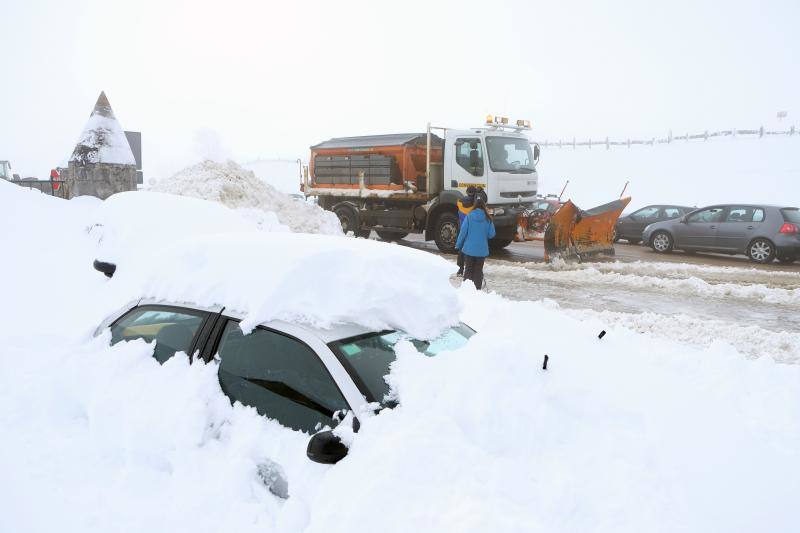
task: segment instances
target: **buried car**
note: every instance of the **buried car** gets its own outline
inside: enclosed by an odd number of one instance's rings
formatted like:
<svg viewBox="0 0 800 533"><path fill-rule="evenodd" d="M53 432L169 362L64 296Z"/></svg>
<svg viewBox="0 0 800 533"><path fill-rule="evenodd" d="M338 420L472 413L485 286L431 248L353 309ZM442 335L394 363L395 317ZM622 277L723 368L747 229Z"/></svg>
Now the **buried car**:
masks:
<svg viewBox="0 0 800 533"><path fill-rule="evenodd" d="M258 325L246 335L240 326L243 315L221 307L205 307L143 299L128 305L108 318L96 329L95 336L110 328L112 344L140 339L155 343L153 357L162 364L179 352L188 354L191 361L218 362L218 377L222 391L231 401L255 408L259 414L275 420L286 427L312 434L307 451L308 458L321 463L335 463L347 454L347 448L330 429L345 421L357 432L360 417L379 408L393 406L385 378L395 357L394 345L401 340L409 340L422 353L432 357L443 351L461 348L475 332L463 323L445 329L441 336L431 341L420 341L394 330L375 331L358 325L340 325L327 329L279 320L272 320Z"/></svg>
<svg viewBox="0 0 800 533"><path fill-rule="evenodd" d="M692 212L679 219L655 223L646 227L643 234L644 241L658 253L666 253L679 249L689 252L702 251L731 254L745 254L756 263L770 263L776 258L783 263L791 263L800 257L800 210L796 207L784 207L768 205L740 204L728 204L705 207Z"/></svg>

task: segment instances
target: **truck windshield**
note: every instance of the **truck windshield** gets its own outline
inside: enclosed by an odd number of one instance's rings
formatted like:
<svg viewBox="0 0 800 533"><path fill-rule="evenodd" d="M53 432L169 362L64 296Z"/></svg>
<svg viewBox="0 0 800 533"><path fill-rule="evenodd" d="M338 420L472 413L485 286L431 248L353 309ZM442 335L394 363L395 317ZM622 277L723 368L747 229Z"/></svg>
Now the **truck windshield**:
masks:
<svg viewBox="0 0 800 533"><path fill-rule="evenodd" d="M490 136L486 138L488 157L491 169L496 172L523 173L533 173L535 170L533 160L533 156L529 140L522 138L503 137L495 136Z"/></svg>
<svg viewBox="0 0 800 533"><path fill-rule="evenodd" d="M370 401L377 401L386 406L393 407L393 402L385 400L390 388L384 378L389 372L389 366L396 358L394 348L397 342L404 339L409 341L421 352L428 356L434 356L442 352L457 349L465 345L467 341L475 332L463 323L445 331L440 337L431 341L422 341L410 338L405 334L395 331L387 331L363 335L330 343L329 347L334 351L355 382Z"/></svg>

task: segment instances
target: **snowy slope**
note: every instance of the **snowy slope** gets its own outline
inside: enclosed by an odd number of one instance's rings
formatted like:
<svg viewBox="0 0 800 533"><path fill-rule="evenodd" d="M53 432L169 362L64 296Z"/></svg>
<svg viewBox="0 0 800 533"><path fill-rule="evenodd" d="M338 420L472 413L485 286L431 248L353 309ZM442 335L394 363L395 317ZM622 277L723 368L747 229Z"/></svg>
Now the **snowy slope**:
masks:
<svg viewBox="0 0 800 533"><path fill-rule="evenodd" d="M100 202L62 201L0 182L0 226L16 230L0 233L0 244L14 259L0 263L0 280L7 305L0 306L0 426L6 428L0 441L0 531L431 531L697 531L794 531L797 523L796 496L800 488L800 368L763 358L750 361L722 339L699 348L609 325L599 315L580 320L546 303L514 302L466 288L452 289L436 258L388 244L339 237L299 236L299 241L331 239L318 252L340 250L335 260L345 267L348 253L366 252L374 262L400 261L431 274L413 277L415 286L389 283L385 270L366 268L351 272L375 294L357 296L378 303L391 320L411 320L420 313L437 322L430 308L458 313L480 332L462 349L430 358L417 354L409 344L400 345L390 379L401 406L364 420L346 459L334 466L317 465L304 458L308 435L283 428L239 404L232 406L219 390L215 365L190 364L179 354L160 367L151 356L153 347L140 341L108 346L108 336L90 337L100 307L125 296L116 290L155 287L179 297L193 284L201 297L237 291L218 277L223 268L236 277L232 245L218 248L221 233L196 232L194 254L184 241L172 251L141 256L153 267L143 286L133 272L108 281L90 268L99 237L91 225L107 207ZM290 262L321 262L320 255L280 255L242 270L244 278L259 271L290 284L285 299L305 303L319 285L289 282ZM227 235L276 246L298 235L266 233L231 221ZM259 467L280 468L290 483L286 501L270 494L259 476ZM207 202L190 207L175 196L158 195L162 208L195 209L202 219ZM443 297L439 303L410 304L415 290ZM134 226L114 232L119 242L137 235ZM309 270L321 265L295 266L300 282ZM359 314L360 310L337 304L339 313ZM551 356L547 371L541 369L543 354ZM194 263L195 267L183 282L178 277ZM601 328L609 332L601 342L596 336Z"/></svg>

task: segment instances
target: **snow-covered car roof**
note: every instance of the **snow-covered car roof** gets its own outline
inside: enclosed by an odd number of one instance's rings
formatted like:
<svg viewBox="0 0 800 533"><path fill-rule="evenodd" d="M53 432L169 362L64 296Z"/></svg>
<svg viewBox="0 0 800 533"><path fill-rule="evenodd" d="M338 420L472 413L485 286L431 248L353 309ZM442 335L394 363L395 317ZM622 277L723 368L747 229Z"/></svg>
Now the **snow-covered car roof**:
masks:
<svg viewBox="0 0 800 533"><path fill-rule="evenodd" d="M165 194L132 193L104 203L100 213L97 259L116 263L116 271L107 286L117 304L145 298L182 302L208 307L217 305L240 312L242 329L247 332L257 325L276 319L326 330L337 324L353 324L367 329L361 331L401 330L418 339L434 339L443 329L458 323L460 305L449 278L456 268L441 257L393 244L342 236L260 231L235 211L216 203Z"/></svg>

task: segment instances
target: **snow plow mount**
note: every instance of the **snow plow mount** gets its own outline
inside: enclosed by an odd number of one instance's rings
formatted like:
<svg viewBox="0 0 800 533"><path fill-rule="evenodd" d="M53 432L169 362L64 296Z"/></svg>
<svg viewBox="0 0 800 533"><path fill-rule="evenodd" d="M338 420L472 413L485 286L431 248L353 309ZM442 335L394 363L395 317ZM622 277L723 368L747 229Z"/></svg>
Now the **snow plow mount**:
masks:
<svg viewBox="0 0 800 533"><path fill-rule="evenodd" d="M619 217L630 201L630 196L584 211L577 207L571 200L566 202L550 219L544 235L545 261L551 262L555 259L576 259L580 261L586 256L604 253L614 255L613 239L614 229Z"/></svg>

